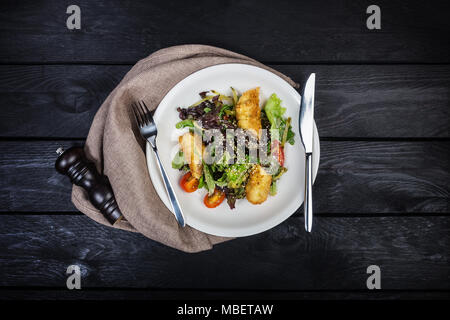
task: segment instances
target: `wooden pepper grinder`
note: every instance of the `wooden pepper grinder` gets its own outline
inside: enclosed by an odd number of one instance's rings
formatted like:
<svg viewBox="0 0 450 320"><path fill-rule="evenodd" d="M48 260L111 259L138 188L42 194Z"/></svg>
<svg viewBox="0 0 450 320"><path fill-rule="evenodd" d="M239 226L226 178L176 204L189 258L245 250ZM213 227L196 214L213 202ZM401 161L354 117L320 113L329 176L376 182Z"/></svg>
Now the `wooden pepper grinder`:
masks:
<svg viewBox="0 0 450 320"><path fill-rule="evenodd" d="M94 164L88 161L85 155L83 148L79 147L72 147L65 151L63 148L59 148L55 151L59 155L55 163L56 170L60 173L68 176L73 184L80 186L87 192L91 203L100 211L112 225L123 218L123 216L119 208L113 193L112 188L107 177L98 173Z"/></svg>

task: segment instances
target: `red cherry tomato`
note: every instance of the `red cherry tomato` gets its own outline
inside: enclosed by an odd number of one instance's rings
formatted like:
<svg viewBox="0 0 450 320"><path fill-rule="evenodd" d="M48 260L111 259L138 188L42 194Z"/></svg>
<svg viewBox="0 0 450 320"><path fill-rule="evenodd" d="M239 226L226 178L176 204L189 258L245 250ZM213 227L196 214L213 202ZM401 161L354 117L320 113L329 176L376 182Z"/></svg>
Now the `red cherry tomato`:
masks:
<svg viewBox="0 0 450 320"><path fill-rule="evenodd" d="M280 165L280 166L284 166L285 157L284 152L284 148L283 148L278 140L275 140L272 142L271 149L273 157L277 160Z"/></svg>
<svg viewBox="0 0 450 320"><path fill-rule="evenodd" d="M191 173L192 172L189 172L185 174L180 181L180 185L184 191L190 193L195 191L198 189L199 181L199 180L193 177Z"/></svg>
<svg viewBox="0 0 450 320"><path fill-rule="evenodd" d="M216 188L211 196L208 195L210 194L206 194L204 198L204 204L209 208L214 208L218 206L222 203L225 198L225 193L221 191Z"/></svg>

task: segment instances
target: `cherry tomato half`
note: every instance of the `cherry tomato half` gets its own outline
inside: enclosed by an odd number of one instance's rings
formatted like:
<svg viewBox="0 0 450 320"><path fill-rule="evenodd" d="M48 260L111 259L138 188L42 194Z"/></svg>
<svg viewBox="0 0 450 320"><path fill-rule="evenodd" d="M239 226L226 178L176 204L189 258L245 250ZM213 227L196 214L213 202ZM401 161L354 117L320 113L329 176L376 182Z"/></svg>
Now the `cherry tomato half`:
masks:
<svg viewBox="0 0 450 320"><path fill-rule="evenodd" d="M277 160L280 165L280 166L284 166L285 157L284 154L284 149L281 145L281 143L277 140L275 140L272 142L271 149L273 157Z"/></svg>
<svg viewBox="0 0 450 320"><path fill-rule="evenodd" d="M209 208L214 208L218 206L222 203L225 198L225 193L215 188L215 189L212 195L206 194L204 198L204 204Z"/></svg>
<svg viewBox="0 0 450 320"><path fill-rule="evenodd" d="M182 177L180 181L180 185L184 191L190 193L195 191L198 189L199 181L199 180L193 177L190 171Z"/></svg>

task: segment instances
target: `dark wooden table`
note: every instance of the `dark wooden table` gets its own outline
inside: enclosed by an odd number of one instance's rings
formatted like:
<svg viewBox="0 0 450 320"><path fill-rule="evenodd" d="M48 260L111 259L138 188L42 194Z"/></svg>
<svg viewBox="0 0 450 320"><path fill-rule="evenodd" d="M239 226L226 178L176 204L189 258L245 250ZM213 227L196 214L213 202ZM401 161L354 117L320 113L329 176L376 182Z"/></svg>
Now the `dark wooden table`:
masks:
<svg viewBox="0 0 450 320"><path fill-rule="evenodd" d="M366 9L373 1L196 1L192 3L185 1L2 1L0 17L0 298L100 299L105 298L251 298L450 298L450 22L448 1L374 1L381 8L381 30L368 30ZM315 187L315 225L313 234L305 234L301 210L271 231L217 245L213 250L197 254L187 254L164 246L137 234L116 230L97 224L76 210L70 200L71 184L53 169L57 147L83 143L97 108L136 61L161 48L184 43L202 43L226 48L256 58L300 82L311 72L317 72L316 119L321 139L321 163ZM66 290L66 268L73 264L80 265L82 273L82 290ZM68 30L66 9L72 3L81 7L81 30ZM378 265L381 269L381 290L367 290L368 265Z"/></svg>

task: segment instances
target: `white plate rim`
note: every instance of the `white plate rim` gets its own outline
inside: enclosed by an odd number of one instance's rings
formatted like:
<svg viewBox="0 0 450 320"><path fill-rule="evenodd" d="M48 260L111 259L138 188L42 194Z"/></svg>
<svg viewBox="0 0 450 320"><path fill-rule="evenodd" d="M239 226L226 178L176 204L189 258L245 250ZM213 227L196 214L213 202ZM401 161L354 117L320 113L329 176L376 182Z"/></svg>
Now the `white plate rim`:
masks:
<svg viewBox="0 0 450 320"><path fill-rule="evenodd" d="M227 237L239 237L248 236L260 233L270 229L281 223L291 216L301 205L304 201L301 201L298 207L294 210L286 210L275 215L265 223L260 223L255 227L248 227L244 229L226 229L205 225L198 221L186 215L186 224L200 231L213 235ZM300 94L286 81L277 75L265 69L253 65L236 63L226 63L211 66L198 70L184 78L168 91L161 101L159 105L165 105L164 101L170 99L173 94L185 83L194 79L205 72L213 72L225 68L242 68L259 72L263 72L267 76L276 78L283 86L287 86L289 91L296 98L296 103L300 104ZM149 143L146 143L146 150L147 167L151 180L158 195L167 208L173 213L170 202L162 182L162 178L156 163L156 159ZM320 159L320 141L316 124L314 122L314 145L313 168L313 183L317 175ZM160 118L161 110L159 107L155 110L154 119L157 125ZM296 132L296 145L301 143L298 131ZM171 165L166 170L172 170ZM170 181L172 184L177 182Z"/></svg>

